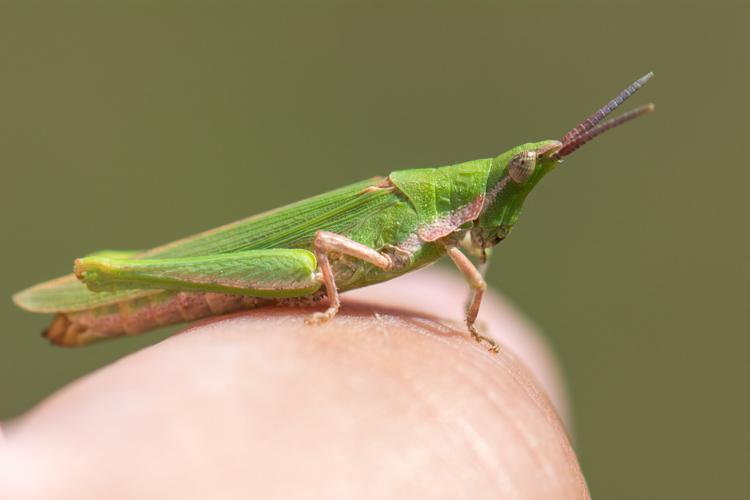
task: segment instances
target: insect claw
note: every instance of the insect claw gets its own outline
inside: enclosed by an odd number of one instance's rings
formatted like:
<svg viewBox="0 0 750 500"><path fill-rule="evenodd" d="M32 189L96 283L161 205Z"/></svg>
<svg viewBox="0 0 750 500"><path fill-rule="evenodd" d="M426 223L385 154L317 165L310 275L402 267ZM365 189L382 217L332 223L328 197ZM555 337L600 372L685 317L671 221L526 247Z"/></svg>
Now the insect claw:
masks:
<svg viewBox="0 0 750 500"><path fill-rule="evenodd" d="M500 348L499 344L492 338L481 335L473 324L469 324L468 327L470 333L476 342L482 344L483 342L489 345L488 351L494 353L498 353Z"/></svg>
<svg viewBox="0 0 750 500"><path fill-rule="evenodd" d="M319 324L325 323L331 320L337 313L337 309L333 308L330 308L323 312L317 312L310 315L305 318L305 323L314 325Z"/></svg>

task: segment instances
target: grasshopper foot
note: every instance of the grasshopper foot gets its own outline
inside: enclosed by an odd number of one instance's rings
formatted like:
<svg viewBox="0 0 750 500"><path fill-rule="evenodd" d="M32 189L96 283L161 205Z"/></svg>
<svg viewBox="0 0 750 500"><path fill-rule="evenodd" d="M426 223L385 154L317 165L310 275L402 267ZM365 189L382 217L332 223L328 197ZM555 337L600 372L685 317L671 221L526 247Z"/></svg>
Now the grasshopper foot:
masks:
<svg viewBox="0 0 750 500"><path fill-rule="evenodd" d="M317 312L310 315L305 318L305 323L310 324L321 324L329 321L338 313L338 308L333 307L329 307L326 311L322 312Z"/></svg>
<svg viewBox="0 0 750 500"><path fill-rule="evenodd" d="M484 336L479 333L475 325L471 324L468 324L468 329L475 341L479 343L484 343L488 344L488 351L494 353L498 353L500 348L498 343L493 339L489 337Z"/></svg>

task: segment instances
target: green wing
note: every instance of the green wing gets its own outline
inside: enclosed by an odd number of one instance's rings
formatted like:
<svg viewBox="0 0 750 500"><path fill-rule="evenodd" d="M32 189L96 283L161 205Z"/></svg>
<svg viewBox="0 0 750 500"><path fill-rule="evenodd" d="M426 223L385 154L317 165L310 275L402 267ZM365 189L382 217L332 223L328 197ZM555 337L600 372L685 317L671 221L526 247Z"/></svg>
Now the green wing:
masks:
<svg viewBox="0 0 750 500"><path fill-rule="evenodd" d="M254 216L137 254L134 258L167 258L205 256L246 250L276 248L309 248L315 231L322 229L343 234L349 233L354 228L381 211L400 202L401 198L390 189L366 189L378 185L382 178L375 178L357 183L268 212ZM47 313L76 311L98 307L163 292L156 290L127 290L112 292L92 292L72 274L40 284L13 295L14 302L20 307L30 311Z"/></svg>
<svg viewBox="0 0 750 500"><path fill-rule="evenodd" d="M149 295L162 293L158 290L130 290L119 292L92 292L72 274L65 276L36 285L15 294L13 300L17 306L29 311L43 313L70 312L94 308Z"/></svg>

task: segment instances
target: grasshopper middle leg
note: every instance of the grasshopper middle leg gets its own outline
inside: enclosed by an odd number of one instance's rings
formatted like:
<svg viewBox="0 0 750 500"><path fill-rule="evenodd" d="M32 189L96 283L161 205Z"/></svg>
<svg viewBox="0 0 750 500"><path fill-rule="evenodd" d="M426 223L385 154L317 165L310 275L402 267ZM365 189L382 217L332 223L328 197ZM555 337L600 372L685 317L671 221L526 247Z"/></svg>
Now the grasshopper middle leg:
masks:
<svg viewBox="0 0 750 500"><path fill-rule="evenodd" d="M390 257L371 248L341 235L325 231L317 231L314 241L314 251L329 301L329 307L323 312L314 313L306 321L310 323L316 323L328 321L335 316L340 307L340 300L333 272L328 257L329 253L334 252L350 256L367 262L379 268L386 270L392 268L393 263Z"/></svg>

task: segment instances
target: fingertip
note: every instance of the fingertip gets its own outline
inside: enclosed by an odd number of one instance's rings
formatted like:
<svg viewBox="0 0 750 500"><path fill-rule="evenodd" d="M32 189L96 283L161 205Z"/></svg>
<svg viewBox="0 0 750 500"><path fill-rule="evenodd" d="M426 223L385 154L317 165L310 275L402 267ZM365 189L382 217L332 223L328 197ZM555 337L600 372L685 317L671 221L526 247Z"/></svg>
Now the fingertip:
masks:
<svg viewBox="0 0 750 500"><path fill-rule="evenodd" d="M387 498L482 497L489 491L521 498L587 498L585 483L564 429L548 399L535 380L508 348L494 355L472 340L458 323L395 308L367 305L344 306L335 320L319 326L306 325L303 318L313 310L278 308L252 311L198 324L181 334L129 356L66 387L23 417L14 429L15 448L35 460L19 463L29 489L39 492L53 485L57 492L78 492L80 498L113 484L140 484L149 495L193 498L196 491L254 491L258 497L311 498L336 496L336 492L348 491L353 498L377 492ZM163 475L153 476L150 457L157 456ZM122 468L122 457L127 457L128 468Z"/></svg>

